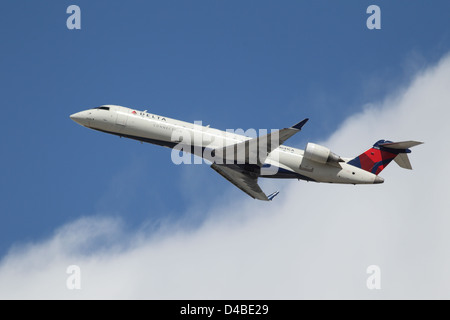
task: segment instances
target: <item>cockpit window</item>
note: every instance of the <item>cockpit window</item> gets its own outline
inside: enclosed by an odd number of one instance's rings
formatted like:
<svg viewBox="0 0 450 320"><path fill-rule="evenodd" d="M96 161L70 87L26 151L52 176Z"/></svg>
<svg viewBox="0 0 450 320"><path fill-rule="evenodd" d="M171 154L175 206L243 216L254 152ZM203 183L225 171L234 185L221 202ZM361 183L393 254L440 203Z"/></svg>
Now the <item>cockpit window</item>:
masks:
<svg viewBox="0 0 450 320"><path fill-rule="evenodd" d="M110 107L102 107L104 106L95 108L96 109L105 110L109 111L110 109Z"/></svg>

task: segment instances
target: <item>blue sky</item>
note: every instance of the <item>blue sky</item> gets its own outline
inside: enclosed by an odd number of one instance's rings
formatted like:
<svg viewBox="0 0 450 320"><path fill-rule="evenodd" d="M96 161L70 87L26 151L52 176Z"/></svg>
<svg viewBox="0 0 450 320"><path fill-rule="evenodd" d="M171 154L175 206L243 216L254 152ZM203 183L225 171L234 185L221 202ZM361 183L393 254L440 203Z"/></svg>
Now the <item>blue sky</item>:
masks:
<svg viewBox="0 0 450 320"><path fill-rule="evenodd" d="M450 3L445 1L337 1L26 1L4 2L0 16L0 82L3 116L1 139L3 175L0 186L0 257L12 246L49 237L57 227L83 216L119 216L131 230L156 225L164 219L182 220L186 207L195 208L200 221L208 197L220 198L222 191L235 188L205 166L175 166L170 162L170 150L106 135L83 128L68 119L70 114L103 104L117 104L188 121L200 120L217 128L278 128L290 125L306 117L311 119L302 134L291 141L292 145L303 147L306 142L325 139L350 115L359 111L364 104L376 101L401 84L425 64L436 62L450 50ZM372 4L380 5L382 15L382 30L371 31L366 28L366 8ZM81 6L82 30L66 29L66 9L71 3ZM186 183L192 180L200 194L186 189ZM236 197L246 197L236 189Z"/></svg>

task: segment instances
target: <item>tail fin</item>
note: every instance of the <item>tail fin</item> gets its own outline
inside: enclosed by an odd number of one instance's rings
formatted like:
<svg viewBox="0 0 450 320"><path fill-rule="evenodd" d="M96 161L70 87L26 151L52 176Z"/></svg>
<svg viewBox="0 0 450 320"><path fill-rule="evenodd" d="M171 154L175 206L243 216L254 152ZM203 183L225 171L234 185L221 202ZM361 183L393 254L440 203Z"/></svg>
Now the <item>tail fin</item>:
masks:
<svg viewBox="0 0 450 320"><path fill-rule="evenodd" d="M413 141L393 142L384 140L380 140L373 145L373 147L347 163L377 175L393 160L401 167L407 169L412 169L409 159L407 154L411 152L410 148L423 143L421 142Z"/></svg>

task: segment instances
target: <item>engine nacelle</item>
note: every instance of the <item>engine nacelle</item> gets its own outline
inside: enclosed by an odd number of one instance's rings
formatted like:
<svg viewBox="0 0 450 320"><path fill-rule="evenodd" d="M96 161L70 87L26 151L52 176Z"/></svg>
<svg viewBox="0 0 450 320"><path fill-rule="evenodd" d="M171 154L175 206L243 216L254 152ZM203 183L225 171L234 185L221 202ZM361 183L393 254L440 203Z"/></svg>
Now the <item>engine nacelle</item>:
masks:
<svg viewBox="0 0 450 320"><path fill-rule="evenodd" d="M342 159L337 155L332 152L328 148L312 143L308 143L305 150L304 155L305 158L309 160L317 162L322 164L335 162L334 163L340 162L344 162L344 160Z"/></svg>

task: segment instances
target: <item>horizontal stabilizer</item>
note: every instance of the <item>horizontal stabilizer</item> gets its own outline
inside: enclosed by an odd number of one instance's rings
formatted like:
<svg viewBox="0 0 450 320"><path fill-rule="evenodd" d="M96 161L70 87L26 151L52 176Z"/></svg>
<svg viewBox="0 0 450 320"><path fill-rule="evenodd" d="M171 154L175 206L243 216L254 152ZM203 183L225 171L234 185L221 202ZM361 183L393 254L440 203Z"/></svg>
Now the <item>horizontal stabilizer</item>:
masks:
<svg viewBox="0 0 450 320"><path fill-rule="evenodd" d="M402 168L412 170L412 167L407 154L405 153L399 153L394 159L395 162Z"/></svg>
<svg viewBox="0 0 450 320"><path fill-rule="evenodd" d="M393 149L407 149L418 145L423 144L423 142L413 141L404 141L402 142L388 142L379 144L379 146L381 146Z"/></svg>

